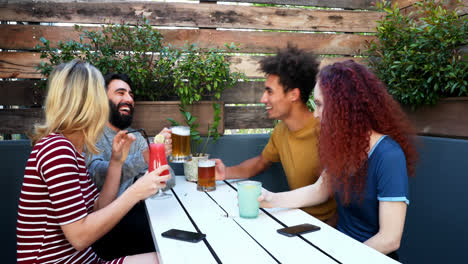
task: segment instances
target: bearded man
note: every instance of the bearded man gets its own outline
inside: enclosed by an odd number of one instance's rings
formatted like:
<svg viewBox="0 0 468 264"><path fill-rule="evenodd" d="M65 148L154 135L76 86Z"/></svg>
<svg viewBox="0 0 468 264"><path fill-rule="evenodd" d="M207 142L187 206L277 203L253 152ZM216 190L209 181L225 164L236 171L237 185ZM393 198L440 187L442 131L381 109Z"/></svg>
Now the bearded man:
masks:
<svg viewBox="0 0 468 264"><path fill-rule="evenodd" d="M98 155L94 155L88 162L88 170L90 175L98 189L101 190L105 181L112 153L112 142L117 133L122 130L134 130L130 127L132 122L134 110L134 103L132 87L132 83L130 79L126 74L118 73L110 73L104 76L110 108L110 115L109 120L101 138L96 145L102 152ZM93 246L94 251L103 259L110 260L122 256L151 252L155 251L154 243L151 235L144 202L140 202L106 235L96 242ZM127 157L122 167L122 171L120 183L119 195L132 184L137 178L145 173L148 169L149 152L146 140L139 132L135 134L136 139L132 144ZM171 131L165 127L160 134L164 135L166 146L166 156L170 155L172 151L171 140Z"/></svg>

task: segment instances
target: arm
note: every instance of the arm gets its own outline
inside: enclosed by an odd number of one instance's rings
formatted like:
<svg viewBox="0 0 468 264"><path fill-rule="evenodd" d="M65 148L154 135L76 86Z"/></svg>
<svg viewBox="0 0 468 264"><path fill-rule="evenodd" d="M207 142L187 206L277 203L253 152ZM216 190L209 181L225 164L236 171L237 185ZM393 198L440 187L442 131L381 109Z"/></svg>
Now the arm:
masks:
<svg viewBox="0 0 468 264"><path fill-rule="evenodd" d="M237 179L249 178L258 174L262 172L271 166L272 162L266 159L261 155L252 158L247 160L243 162L238 165L230 167L226 167L220 159L215 159L216 165L216 180Z"/></svg>
<svg viewBox="0 0 468 264"><path fill-rule="evenodd" d="M135 137L131 134L126 134L126 131L121 131L113 138L112 149L112 153L104 183L102 189L98 198L95 203L94 208L96 211L106 206L114 200L117 196L119 188L122 169L122 165L126 159L130 148L133 141L135 141Z"/></svg>
<svg viewBox="0 0 468 264"><path fill-rule="evenodd" d="M311 206L323 203L329 198L330 194L326 183L323 179L323 173L316 183L300 188L291 191L276 193L270 192L266 190L263 190L262 193L258 199L260 203L260 207L265 208L273 208L277 207L284 208L298 208Z"/></svg>
<svg viewBox="0 0 468 264"><path fill-rule="evenodd" d="M407 206L406 202L401 202L379 201L379 225L380 227L378 233L363 243L371 247L384 254L391 253L399 248L404 226L406 214Z"/></svg>
<svg viewBox="0 0 468 264"><path fill-rule="evenodd" d="M379 229L377 233L366 241L364 243L382 253L387 254L393 252L399 248L404 226L408 202L408 191L409 187L406 163L406 160L403 151L399 148L395 148L386 151L380 158L379 166L374 175L370 173L370 176L377 176L377 185L378 213Z"/></svg>
<svg viewBox="0 0 468 264"><path fill-rule="evenodd" d="M130 187L120 196L105 207L88 215L81 219L66 225L62 225L61 227L68 241L72 244L74 248L80 251L87 248L98 239L108 232L113 228L132 207L139 201L145 199L151 195L155 194L159 189L164 187L166 185L160 182L167 181L170 177L170 175L160 177L159 174L163 171L169 169L169 166L165 165L142 177Z"/></svg>
<svg viewBox="0 0 468 264"><path fill-rule="evenodd" d="M99 190L102 190L108 171L109 166L112 153L112 142L110 140L108 135L104 134L103 138L99 141L97 145L103 152L98 155L94 155L88 165L88 172ZM133 143L134 145L122 166L122 172L120 182L123 182L138 175L147 169L147 154L145 159L145 152L148 153L147 144L143 137L137 137L137 140Z"/></svg>

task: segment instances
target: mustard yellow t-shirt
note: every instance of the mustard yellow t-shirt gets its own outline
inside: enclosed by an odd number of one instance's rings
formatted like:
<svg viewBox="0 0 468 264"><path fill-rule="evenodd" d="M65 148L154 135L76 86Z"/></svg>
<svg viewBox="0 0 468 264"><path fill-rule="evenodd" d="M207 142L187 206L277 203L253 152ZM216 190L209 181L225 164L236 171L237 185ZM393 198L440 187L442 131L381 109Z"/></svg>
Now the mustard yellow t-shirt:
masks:
<svg viewBox="0 0 468 264"><path fill-rule="evenodd" d="M275 128L269 140L262 153L264 158L272 162L281 162L285 172L289 186L292 190L315 183L318 179L321 173L320 168L318 152L318 141L320 128L320 124L317 119L313 118L307 123L305 127L297 131L291 132L283 122L280 122ZM301 208L304 211L323 221L327 220L334 215L336 208L336 203L334 198L330 198L329 200L322 204L316 206Z"/></svg>

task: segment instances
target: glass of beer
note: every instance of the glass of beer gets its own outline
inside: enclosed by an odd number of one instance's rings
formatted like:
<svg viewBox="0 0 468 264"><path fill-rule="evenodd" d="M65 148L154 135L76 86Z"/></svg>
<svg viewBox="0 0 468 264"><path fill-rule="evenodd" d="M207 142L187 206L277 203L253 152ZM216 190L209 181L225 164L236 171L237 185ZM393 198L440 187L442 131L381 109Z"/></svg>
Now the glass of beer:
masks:
<svg viewBox="0 0 468 264"><path fill-rule="evenodd" d="M215 161L213 160L199 160L198 163L198 173L197 190L200 191L212 191L216 189L215 174Z"/></svg>
<svg viewBox="0 0 468 264"><path fill-rule="evenodd" d="M172 135L171 137L172 141L172 154L169 160L174 163L183 163L191 160L190 137L190 128L187 126L175 126L171 127Z"/></svg>

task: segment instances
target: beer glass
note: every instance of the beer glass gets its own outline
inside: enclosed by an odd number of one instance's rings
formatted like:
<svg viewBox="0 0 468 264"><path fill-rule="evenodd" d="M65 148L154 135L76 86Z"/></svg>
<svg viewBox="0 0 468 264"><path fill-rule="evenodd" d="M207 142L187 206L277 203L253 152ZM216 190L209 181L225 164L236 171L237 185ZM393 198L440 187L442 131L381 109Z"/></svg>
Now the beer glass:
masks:
<svg viewBox="0 0 468 264"><path fill-rule="evenodd" d="M212 191L216 189L215 178L215 161L213 160L199 160L198 163L198 173L197 190L200 191Z"/></svg>
<svg viewBox="0 0 468 264"><path fill-rule="evenodd" d="M171 137L172 141L172 154L169 160L174 163L183 163L191 160L190 139L190 128L187 126L177 126L171 127L172 135Z"/></svg>

